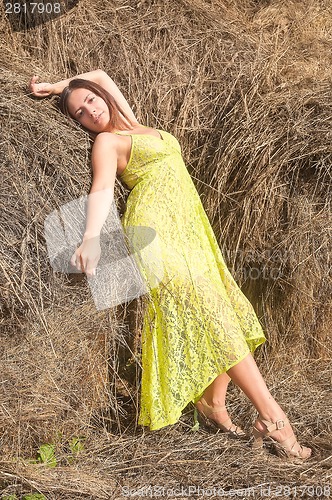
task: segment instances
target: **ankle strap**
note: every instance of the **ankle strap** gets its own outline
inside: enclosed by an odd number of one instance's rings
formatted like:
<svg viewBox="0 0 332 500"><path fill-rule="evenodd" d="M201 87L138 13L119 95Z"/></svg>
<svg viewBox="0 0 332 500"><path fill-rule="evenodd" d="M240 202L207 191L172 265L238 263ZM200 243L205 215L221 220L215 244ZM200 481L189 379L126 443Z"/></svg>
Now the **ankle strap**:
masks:
<svg viewBox="0 0 332 500"><path fill-rule="evenodd" d="M286 418L284 419L280 419L275 422L274 423L263 419L260 420L266 425L268 433L275 431L273 430L279 430L283 428L288 424L289 424L289 420Z"/></svg>

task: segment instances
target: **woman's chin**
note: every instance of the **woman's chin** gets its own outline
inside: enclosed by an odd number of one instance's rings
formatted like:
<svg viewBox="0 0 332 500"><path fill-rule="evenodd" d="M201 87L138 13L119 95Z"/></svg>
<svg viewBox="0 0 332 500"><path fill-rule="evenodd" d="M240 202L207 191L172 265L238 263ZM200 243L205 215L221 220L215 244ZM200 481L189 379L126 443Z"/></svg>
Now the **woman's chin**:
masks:
<svg viewBox="0 0 332 500"><path fill-rule="evenodd" d="M99 123L95 123L94 125L89 127L85 126L85 129L89 132L93 134L98 134L104 132L111 132L109 122L104 122L106 123L100 122Z"/></svg>
<svg viewBox="0 0 332 500"><path fill-rule="evenodd" d="M107 123L100 123L98 127L98 133L103 132L111 132L111 131L110 127L109 122L105 122Z"/></svg>

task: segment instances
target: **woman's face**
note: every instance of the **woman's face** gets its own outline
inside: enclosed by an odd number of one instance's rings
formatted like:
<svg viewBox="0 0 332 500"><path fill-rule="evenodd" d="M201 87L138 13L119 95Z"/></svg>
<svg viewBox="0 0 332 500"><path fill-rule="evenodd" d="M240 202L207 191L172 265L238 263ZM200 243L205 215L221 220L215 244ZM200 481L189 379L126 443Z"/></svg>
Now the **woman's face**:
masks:
<svg viewBox="0 0 332 500"><path fill-rule="evenodd" d="M90 90L84 88L80 88L72 91L68 99L68 109L71 116L87 129L96 133L106 131L110 119L110 115L108 107L105 101Z"/></svg>

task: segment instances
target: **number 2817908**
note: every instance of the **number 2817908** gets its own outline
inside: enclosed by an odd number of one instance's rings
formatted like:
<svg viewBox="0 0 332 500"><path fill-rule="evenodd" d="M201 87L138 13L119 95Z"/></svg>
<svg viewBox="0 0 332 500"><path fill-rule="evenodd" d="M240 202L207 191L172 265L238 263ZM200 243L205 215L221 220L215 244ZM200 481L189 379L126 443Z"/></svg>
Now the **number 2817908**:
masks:
<svg viewBox="0 0 332 500"><path fill-rule="evenodd" d="M9 2L5 2L5 13L8 14L61 14L61 4L57 3L47 2L48 3L37 2L21 3L17 2L13 3Z"/></svg>

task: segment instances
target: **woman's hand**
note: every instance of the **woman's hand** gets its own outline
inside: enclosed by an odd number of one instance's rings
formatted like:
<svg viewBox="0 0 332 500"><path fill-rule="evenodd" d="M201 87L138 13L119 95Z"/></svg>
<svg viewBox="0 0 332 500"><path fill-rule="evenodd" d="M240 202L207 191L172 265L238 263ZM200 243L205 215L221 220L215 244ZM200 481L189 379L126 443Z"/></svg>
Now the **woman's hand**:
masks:
<svg viewBox="0 0 332 500"><path fill-rule="evenodd" d="M96 272L96 267L99 261L101 255L101 251L99 235L91 238L83 239L82 244L78 247L73 255L70 260L71 264L79 270L86 273L87 277L95 276Z"/></svg>
<svg viewBox="0 0 332 500"><path fill-rule="evenodd" d="M51 95L53 92L53 85L49 83L43 82L45 83L37 83L37 81L39 77L37 76L33 76L29 84L28 88L33 95L39 97L45 97Z"/></svg>

